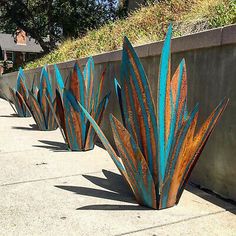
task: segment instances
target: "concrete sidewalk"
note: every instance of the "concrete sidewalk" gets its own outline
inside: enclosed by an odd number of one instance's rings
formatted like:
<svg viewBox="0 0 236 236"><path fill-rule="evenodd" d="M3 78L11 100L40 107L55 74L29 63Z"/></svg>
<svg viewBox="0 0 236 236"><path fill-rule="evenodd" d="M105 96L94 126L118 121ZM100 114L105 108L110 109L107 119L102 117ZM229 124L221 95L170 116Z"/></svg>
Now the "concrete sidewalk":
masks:
<svg viewBox="0 0 236 236"><path fill-rule="evenodd" d="M13 111L7 102L0 100L0 220L0 235L153 235L236 235L236 206L215 197L194 187L189 187L185 190L178 206L164 210L152 210L138 206L133 199L132 195L127 188L106 151L98 147L88 152L67 152L59 130L48 132L37 131L32 118L20 118L12 116Z"/></svg>

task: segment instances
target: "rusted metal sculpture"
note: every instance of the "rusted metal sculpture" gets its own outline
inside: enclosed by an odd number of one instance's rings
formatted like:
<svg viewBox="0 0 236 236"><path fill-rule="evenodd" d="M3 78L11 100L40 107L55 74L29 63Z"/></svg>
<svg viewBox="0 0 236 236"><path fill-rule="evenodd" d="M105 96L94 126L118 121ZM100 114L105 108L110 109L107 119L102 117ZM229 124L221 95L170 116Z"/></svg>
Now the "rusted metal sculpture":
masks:
<svg viewBox="0 0 236 236"><path fill-rule="evenodd" d="M155 105L150 89L149 83L141 63L128 39L124 38L121 72L121 86L116 80L115 84L122 115L123 124L116 119L111 113L110 117L110 121L115 142L120 158L118 156L97 124L81 102L80 106L87 118L93 126L97 134L119 170L130 187L138 203L145 206L156 209L163 209L177 204L180 198L187 181L217 121L223 112L229 100L224 99L214 110L200 128L196 131L196 127L198 116L198 106L197 104L190 114L187 110L187 80L185 62L183 59L171 79L170 64L171 46L171 40L172 30L170 26L162 49L159 74L157 101L157 105Z"/></svg>
<svg viewBox="0 0 236 236"><path fill-rule="evenodd" d="M48 72L47 73L47 68L45 65L42 69L39 88L32 86L32 90L30 92L28 89L28 98L24 100L33 117L40 130L45 131L54 130L58 127L52 111L48 103L49 100L52 105L55 113L57 109L57 105L55 99L53 101L53 93L51 83Z"/></svg>
<svg viewBox="0 0 236 236"><path fill-rule="evenodd" d="M59 89L56 91L57 113L57 118L59 125L60 129L69 149L73 151L84 151L89 150L94 148L95 138L96 140L96 134L91 124L86 118L79 105L79 103L83 105L99 126L102 120L104 112L108 102L110 93L108 94L101 99L103 85L105 77L105 70L103 71L97 91L95 91L94 82L94 62L92 56L88 61L84 69L83 75L82 73L78 64L79 63L75 63L72 74L68 81L69 85L69 89L66 89L59 70L55 64L55 73Z"/></svg>
<svg viewBox="0 0 236 236"><path fill-rule="evenodd" d="M26 106L25 102L28 98L29 94L28 95L28 90L26 82L25 83L26 78L22 69L20 67L17 78L16 88L13 88L13 89L9 87L10 92L12 99L12 101L16 109L13 110L21 117L29 117L31 116L27 106ZM6 99L10 102L7 98Z"/></svg>

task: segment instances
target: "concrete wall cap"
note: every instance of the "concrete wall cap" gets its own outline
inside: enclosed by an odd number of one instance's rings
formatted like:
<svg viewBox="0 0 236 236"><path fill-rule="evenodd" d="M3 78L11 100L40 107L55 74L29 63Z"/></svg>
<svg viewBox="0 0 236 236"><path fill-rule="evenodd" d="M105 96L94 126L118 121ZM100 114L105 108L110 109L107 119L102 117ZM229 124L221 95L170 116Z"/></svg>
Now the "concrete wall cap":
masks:
<svg viewBox="0 0 236 236"><path fill-rule="evenodd" d="M236 24L227 26L213 29L212 29L193 34L177 37L172 39L172 53L174 53L193 50L212 47L220 46L228 44L236 44ZM163 41L155 42L137 46L134 47L139 57L143 58L144 57L160 55L162 49ZM97 64L109 62L120 61L121 59L122 53L121 49L113 51L106 52L94 55L93 56L96 65ZM69 61L58 63L57 64L60 69L72 68L76 60L74 59ZM78 60L81 65L85 65L88 58L89 57L79 58ZM35 73L39 71L43 67L38 67L38 68L26 70L30 73ZM50 70L52 67L52 65L49 65ZM4 77L9 75L7 73Z"/></svg>

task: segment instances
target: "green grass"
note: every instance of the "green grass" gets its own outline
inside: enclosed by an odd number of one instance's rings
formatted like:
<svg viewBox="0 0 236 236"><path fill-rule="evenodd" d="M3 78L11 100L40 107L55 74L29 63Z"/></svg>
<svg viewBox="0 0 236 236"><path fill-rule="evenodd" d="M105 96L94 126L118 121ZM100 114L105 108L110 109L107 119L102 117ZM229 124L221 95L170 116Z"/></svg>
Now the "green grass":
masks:
<svg viewBox="0 0 236 236"><path fill-rule="evenodd" d="M63 42L59 47L59 48L45 56L33 62L28 63L25 67L26 69L33 68L47 64L51 64L70 60L88 56L121 48L123 37L125 34L134 45L138 45L163 39L169 23L173 21L174 31L174 36L179 36L196 32L216 27L232 24L236 22L236 0L167 0L161 3L147 6L140 9L132 13L128 18L107 24L99 29L88 32L86 36L76 39L69 39Z"/></svg>

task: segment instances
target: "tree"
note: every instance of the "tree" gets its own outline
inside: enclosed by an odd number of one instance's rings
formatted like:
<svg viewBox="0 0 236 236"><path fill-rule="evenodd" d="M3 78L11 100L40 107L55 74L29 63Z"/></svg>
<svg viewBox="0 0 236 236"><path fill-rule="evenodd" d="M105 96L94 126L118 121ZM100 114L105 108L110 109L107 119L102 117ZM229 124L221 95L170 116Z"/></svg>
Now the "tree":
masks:
<svg viewBox="0 0 236 236"><path fill-rule="evenodd" d="M142 6L149 5L147 4L157 3L163 1L167 1L165 0L121 0L119 1L118 12L119 16L125 18L123 17L127 17L129 12L137 9L141 7Z"/></svg>
<svg viewBox="0 0 236 236"><path fill-rule="evenodd" d="M118 13L121 18L127 17L128 16L129 4L129 0L120 0L119 3L118 9Z"/></svg>
<svg viewBox="0 0 236 236"><path fill-rule="evenodd" d="M78 0L56 0L54 7L58 10L54 11L61 14L55 14L54 17L57 23L57 26L63 28L63 33L64 37L76 37L84 35L88 30L100 27L100 26L109 21L116 19L116 9L115 0L101 0L103 1L91 0L84 1Z"/></svg>
<svg viewBox="0 0 236 236"><path fill-rule="evenodd" d="M87 30L96 28L102 25L108 21L116 19L116 7L115 0L39 0L1 0L0 7L0 30L7 33L14 33L18 27L23 30L40 44L45 53L47 53L54 49L61 40L66 37L75 37L83 35L87 32Z"/></svg>

